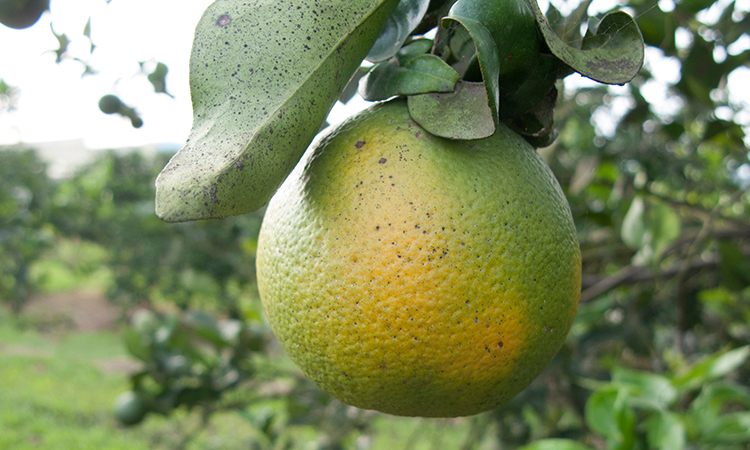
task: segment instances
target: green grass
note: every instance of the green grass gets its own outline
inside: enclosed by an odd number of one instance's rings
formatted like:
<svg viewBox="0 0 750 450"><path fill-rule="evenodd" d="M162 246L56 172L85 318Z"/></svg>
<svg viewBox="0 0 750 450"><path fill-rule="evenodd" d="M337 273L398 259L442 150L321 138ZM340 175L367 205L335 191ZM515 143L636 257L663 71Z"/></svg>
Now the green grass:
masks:
<svg viewBox="0 0 750 450"><path fill-rule="evenodd" d="M95 366L102 359L126 355L118 336L112 333L97 333L74 335L58 338L45 337L31 331L19 331L6 320L0 323L0 395L0 448L5 449L149 449L149 440L130 432L118 432L111 414L112 402L116 395L127 387L127 378L123 373L104 373Z"/></svg>
<svg viewBox="0 0 750 450"><path fill-rule="evenodd" d="M0 450L51 449L57 450L160 449L223 449L273 448L275 443L264 441L250 423L235 412L221 412L213 415L207 427L201 431L199 414L180 411L167 418L150 414L140 426L126 428L118 424L113 418L113 404L117 395L128 388L128 374L102 370L103 362L128 357L119 334L112 332L85 333L68 331L63 334L42 334L30 328L20 329L0 309ZM453 420L437 420L398 418L384 415L375 415L368 437L354 436L346 449L400 450L459 449L467 436L469 419ZM292 443L290 448L317 448L319 434L310 426L291 425L284 433L286 441ZM192 430L200 430L191 436Z"/></svg>
<svg viewBox="0 0 750 450"><path fill-rule="evenodd" d="M44 335L31 330L22 330L14 326L8 317L3 318L0 312L0 450L50 449L58 450L157 449L176 449L185 444L187 449L202 449L211 448L234 449L248 448L245 437L252 435L252 428L239 415L230 412L216 414L207 428L186 443L184 437L198 425L198 418L181 411L169 419L159 416L150 416L139 426L128 429L119 425L113 418L113 403L118 394L128 388L127 374L106 372L99 368L104 361L125 357L127 353L117 333L109 332L85 333L69 333L62 336Z"/></svg>

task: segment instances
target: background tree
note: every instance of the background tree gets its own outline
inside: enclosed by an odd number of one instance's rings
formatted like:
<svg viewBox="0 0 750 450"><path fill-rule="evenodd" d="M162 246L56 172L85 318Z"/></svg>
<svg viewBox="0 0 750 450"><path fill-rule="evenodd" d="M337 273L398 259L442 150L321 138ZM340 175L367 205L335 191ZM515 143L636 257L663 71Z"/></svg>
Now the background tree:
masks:
<svg viewBox="0 0 750 450"><path fill-rule="evenodd" d="M29 279L29 268L53 242L54 235L52 227L48 224L49 216L50 200L54 187L45 172L47 166L30 150L13 152L0 152L0 299L9 304L14 313L19 313L35 288Z"/></svg>

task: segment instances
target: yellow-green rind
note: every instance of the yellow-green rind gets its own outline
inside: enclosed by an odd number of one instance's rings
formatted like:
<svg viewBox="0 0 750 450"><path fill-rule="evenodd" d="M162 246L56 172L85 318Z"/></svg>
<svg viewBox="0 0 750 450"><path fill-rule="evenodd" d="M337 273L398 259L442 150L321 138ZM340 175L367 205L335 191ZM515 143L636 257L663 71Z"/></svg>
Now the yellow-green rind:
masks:
<svg viewBox="0 0 750 450"><path fill-rule="evenodd" d="M581 261L575 229L565 197L548 167L523 139L503 126L490 138L473 141L451 141L431 136L410 119L405 101L399 100L374 106L314 143L269 204L259 238L257 266L261 298L270 323L286 352L320 388L350 405L404 416L453 417L474 414L500 406L524 389L550 362L562 344L574 318L580 293Z"/></svg>

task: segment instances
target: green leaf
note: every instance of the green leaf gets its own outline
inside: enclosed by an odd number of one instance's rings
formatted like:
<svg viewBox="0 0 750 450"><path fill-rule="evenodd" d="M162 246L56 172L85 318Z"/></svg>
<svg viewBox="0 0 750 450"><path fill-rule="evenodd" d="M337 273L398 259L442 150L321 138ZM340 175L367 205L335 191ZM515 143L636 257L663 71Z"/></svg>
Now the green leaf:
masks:
<svg viewBox="0 0 750 450"><path fill-rule="evenodd" d="M688 11L694 14L703 9L710 7L714 2L714 0L683 0L678 3L680 8Z"/></svg>
<svg viewBox="0 0 750 450"><path fill-rule="evenodd" d="M145 362L148 362L152 360L150 348L143 340L142 336L135 329L125 329L123 332L123 338L125 342L126 348L131 355Z"/></svg>
<svg viewBox="0 0 750 450"><path fill-rule="evenodd" d="M452 20L464 27L471 37L474 43L484 84L486 101L489 106L492 116L496 124L499 122L499 113L500 91L499 78L500 72L499 57L495 43L490 31L481 21L483 17L476 17L469 15L474 13L478 15L482 12L467 8L466 12L461 4L467 4L475 0L459 0L451 9L448 16L442 22L442 27L448 27Z"/></svg>
<svg viewBox="0 0 750 450"><path fill-rule="evenodd" d="M521 447L517 450L591 450L591 448L572 440L566 439L543 439Z"/></svg>
<svg viewBox="0 0 750 450"><path fill-rule="evenodd" d="M642 258L644 262L649 262L658 257L666 248L670 244L680 236L681 220L671 207L660 202L650 202L646 203L642 197L636 195L623 221L621 231L621 236L625 244L634 249L640 250L638 257Z"/></svg>
<svg viewBox="0 0 750 450"><path fill-rule="evenodd" d="M420 55L425 54L430 52L433 46L433 40L425 38L421 38L412 41L400 49L396 55L398 63L403 66L411 59Z"/></svg>
<svg viewBox="0 0 750 450"><path fill-rule="evenodd" d="M590 430L607 438L609 449L626 449L631 448L635 439L635 413L627 401L627 390L608 386L594 392L587 401L585 409L585 420Z"/></svg>
<svg viewBox="0 0 750 450"><path fill-rule="evenodd" d="M623 220L621 230L621 236L623 243L634 249L639 249L644 245L645 241L646 226L645 219L645 203L642 197L636 196L633 200Z"/></svg>
<svg viewBox="0 0 750 450"><path fill-rule="evenodd" d="M58 42L58 49L53 51L56 55L56 63L62 62L64 56L68 50L68 46L69 46L71 42L67 35L63 33L59 34L55 33L53 29L53 33L56 38Z"/></svg>
<svg viewBox="0 0 750 450"><path fill-rule="evenodd" d="M674 13L665 13L658 8L652 8L650 6L646 12L637 15L637 22L644 38L644 42L648 45L662 48L666 54L673 54L676 50L674 42L674 34L678 24L677 19Z"/></svg>
<svg viewBox="0 0 750 450"><path fill-rule="evenodd" d="M432 93L412 96L408 97L409 112L413 120L430 133L444 138L465 140L485 138L494 134L496 127L488 105L486 92L482 83L474 83L459 81L454 92L450 93Z"/></svg>
<svg viewBox="0 0 750 450"><path fill-rule="evenodd" d="M750 355L750 346L744 346L722 354L708 356L672 378L672 384L681 391L688 391L696 388L711 380L723 377L737 369L745 363Z"/></svg>
<svg viewBox="0 0 750 450"><path fill-rule="evenodd" d="M359 83L362 77L363 77L370 71L371 67L360 66L355 72L342 92L338 100L342 103L346 104L357 94ZM321 128L322 129L328 126L327 122L325 122Z"/></svg>
<svg viewBox="0 0 750 450"><path fill-rule="evenodd" d="M747 443L750 439L750 412L746 411L741 412L727 413L720 417L705 429L702 438L708 443L728 444L735 443Z"/></svg>
<svg viewBox="0 0 750 450"><path fill-rule="evenodd" d="M750 407L750 389L744 386L729 382L717 382L706 385L702 388L701 392L691 403L688 411L692 419L697 426L702 429L711 424L724 414L727 406L732 405L743 405L746 409Z"/></svg>
<svg viewBox="0 0 750 450"><path fill-rule="evenodd" d="M711 90L717 87L721 80L728 72L723 70L720 65L715 62L713 55L714 42L707 42L702 38L696 37L688 55L682 61L681 77L678 86L686 95L701 102L706 106L713 107L713 101L711 97Z"/></svg>
<svg viewBox="0 0 750 450"><path fill-rule="evenodd" d="M412 95L433 92L453 92L460 75L444 61L435 55L422 54L408 60L403 67L393 62L382 63L375 66L370 71L360 82L360 94L365 100L374 101L381 100L400 95Z"/></svg>
<svg viewBox="0 0 750 450"><path fill-rule="evenodd" d="M247 213L264 205L275 192L299 159L372 45L399 0L351 0L344 2L334 0L262 1L250 3L239 0L217 0L207 9L197 27L190 63L190 75L194 117L192 130L186 144L172 159L157 179L156 212L164 221L175 222L222 217Z"/></svg>
<svg viewBox="0 0 750 450"><path fill-rule="evenodd" d="M650 449L667 450L681 450L685 448L686 438L687 433L684 425L677 414L669 412L661 412L651 416L645 421L647 441Z"/></svg>
<svg viewBox="0 0 750 450"><path fill-rule="evenodd" d="M419 24L427 11L431 0L401 0L393 13L388 19L381 33L367 55L366 59L372 62L380 62L388 60L395 55L406 41L407 37Z"/></svg>
<svg viewBox="0 0 750 450"><path fill-rule="evenodd" d="M537 4L535 0L529 0L529 5L532 9L536 17L537 24L551 52L574 70L584 76L606 84L623 84L631 81L640 70L643 64L645 48L642 35L636 23L630 15L622 11L613 12L606 15L593 33L587 35L583 40L581 50L570 46L558 37Z"/></svg>
<svg viewBox="0 0 750 450"><path fill-rule="evenodd" d="M719 248L720 260L720 276L722 284L728 288L735 291L740 291L750 284L750 259L735 245L728 241L722 241Z"/></svg>
<svg viewBox="0 0 750 450"><path fill-rule="evenodd" d="M228 343L223 336L219 325L213 317L202 311L191 311L186 314L185 319L187 323L191 326L196 335L219 348L226 347Z"/></svg>
<svg viewBox="0 0 750 450"><path fill-rule="evenodd" d="M656 404L665 409L677 399L677 392L667 377L650 372L629 370L617 366L612 373L612 380L614 383L628 386L630 395L653 401Z"/></svg>
<svg viewBox="0 0 750 450"><path fill-rule="evenodd" d="M476 55L477 51L472 37L466 29L456 22L452 23L448 22L449 26L445 29L441 28L441 33L438 37L435 50L439 50L439 54L449 62L460 73L465 74L467 67L472 59L476 59ZM481 81L481 73L479 73L480 78L467 81Z"/></svg>
<svg viewBox="0 0 750 450"><path fill-rule="evenodd" d="M147 75L147 78L154 88L154 91L158 93L163 93L168 95L171 97L172 95L167 92L166 87L166 76L168 72L168 68L163 62L158 62L155 68L152 72Z"/></svg>
<svg viewBox="0 0 750 450"><path fill-rule="evenodd" d="M505 0L488 2L483 0L461 0L452 7L448 17L460 22L468 29L479 51L479 62L482 67L483 79L487 81L488 77L497 78L499 93L499 117L513 117L528 110L541 101L554 84L559 74L559 59L552 57L543 57L543 41L538 35L534 14L525 0ZM469 20L481 23L487 34L473 30L467 24ZM496 53L486 52L482 54L482 48L493 43ZM493 86L487 85L488 92L492 92Z"/></svg>
<svg viewBox="0 0 750 450"><path fill-rule="evenodd" d="M680 236L681 224L680 218L675 212L673 208L661 202L653 202L648 210L647 217L647 221L650 234L650 243L656 257L658 257L665 248Z"/></svg>

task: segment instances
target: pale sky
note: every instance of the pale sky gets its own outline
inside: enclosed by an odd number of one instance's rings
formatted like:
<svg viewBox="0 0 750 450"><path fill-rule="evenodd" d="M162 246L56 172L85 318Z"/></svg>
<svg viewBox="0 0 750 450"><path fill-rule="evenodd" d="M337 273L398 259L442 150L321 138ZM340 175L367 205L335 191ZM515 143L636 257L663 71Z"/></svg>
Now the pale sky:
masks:
<svg viewBox="0 0 750 450"><path fill-rule="evenodd" d="M165 143L182 145L189 134L192 118L188 77L188 65L194 30L203 12L214 0L113 0L109 6L102 0L51 0L52 13L46 12L37 24L25 30L13 30L0 25L0 79L21 90L15 111L0 113L0 145L82 139L86 147L93 149L116 148ZM105 115L98 110L98 101L101 95L117 94L125 103L136 107L144 121L143 127L134 130L128 119L118 115ZM56 65L54 50L59 46L49 26L58 34L65 33L73 43L69 48L73 56L85 60L98 71L97 75L81 77L85 66L81 62L70 59ZM174 98L155 92L138 65L145 60L147 71L158 61L168 65L167 88ZM355 111L366 107L368 103L361 99L350 102L347 109L338 103L329 119L338 122ZM90 12L92 16L91 37L97 47L89 57L89 44L83 33Z"/></svg>
<svg viewBox="0 0 750 450"><path fill-rule="evenodd" d="M188 63L194 27L211 0L114 0L109 6L102 0L52 0L52 14L46 12L38 23L29 29L15 31L0 25L0 76L7 84L19 87L21 91L16 111L0 113L0 143L31 142L82 139L89 148L114 148L161 142L184 142L190 127L192 115L188 84ZM92 15L91 35L96 47L88 62L100 73L81 78L84 65L77 61L67 60L60 64L54 64L57 41L50 31L50 21L57 33L66 33L73 42L70 53L79 58L88 59L88 40L82 35L90 11ZM104 115L98 109L98 99L109 92L118 95L124 102L136 107L145 121L142 129L133 129L128 120L118 115ZM139 75L141 61L166 63L170 69L166 87L176 98L154 93L153 88L144 75Z"/></svg>
<svg viewBox="0 0 750 450"><path fill-rule="evenodd" d="M37 24L27 30L12 30L0 25L0 79L21 89L16 111L0 112L0 144L27 143L82 139L86 147L94 149L130 147L151 144L168 143L178 146L185 142L190 129L192 117L188 83L188 64L194 29L203 12L213 0L114 0L108 5L102 0L51 0L52 14L46 12ZM644 93L652 96L655 104L667 106L666 85L679 79L679 67L654 48L647 52L647 65L659 65L651 90ZM143 128L133 129L128 120L118 115L104 115L97 108L99 97L110 93L118 95L126 103L137 108L144 121ZM57 33L66 33L73 43L69 49L74 57L85 59L100 73L94 76L81 77L84 65L70 58L59 65L54 63L57 41L50 31L51 24ZM157 61L168 65L167 88L174 98L155 93L137 63L146 61L150 70ZM750 106L750 69L733 74L729 81L734 90L732 97ZM335 108L328 122L337 122L369 104L359 98L345 107L339 103ZM89 58L88 41L82 34L90 13L92 14L91 37L97 48ZM595 0L589 8L590 15L613 6L615 0ZM588 82L571 76L566 82L566 88ZM668 9L672 0L659 0L658 7ZM745 35L746 41L738 51L750 48L750 37ZM606 135L606 121L603 117L599 131ZM577 5L577 0L566 1L570 9ZM750 124L750 117L740 117L746 126ZM746 8L750 0L738 0ZM552 0L560 8L563 0ZM545 10L548 2L540 1Z"/></svg>

